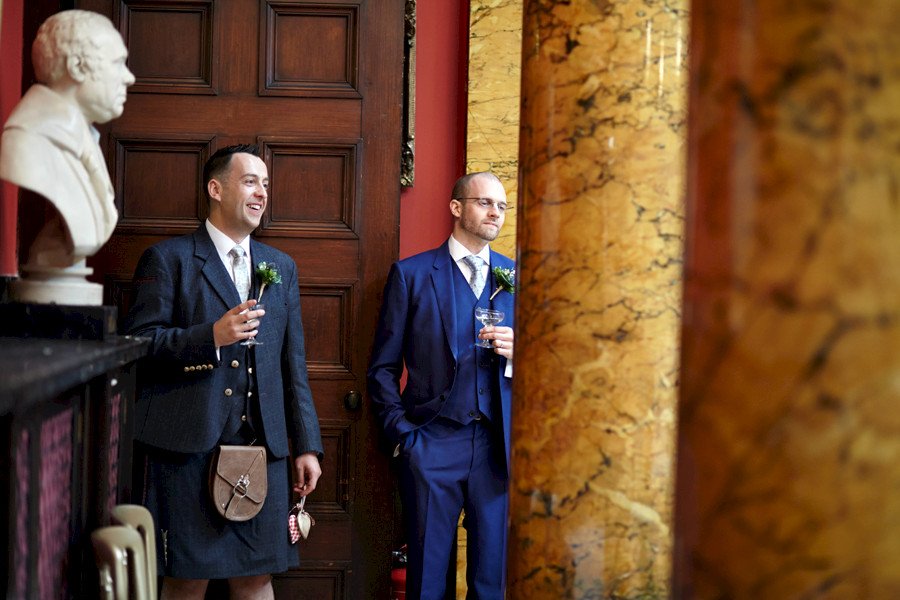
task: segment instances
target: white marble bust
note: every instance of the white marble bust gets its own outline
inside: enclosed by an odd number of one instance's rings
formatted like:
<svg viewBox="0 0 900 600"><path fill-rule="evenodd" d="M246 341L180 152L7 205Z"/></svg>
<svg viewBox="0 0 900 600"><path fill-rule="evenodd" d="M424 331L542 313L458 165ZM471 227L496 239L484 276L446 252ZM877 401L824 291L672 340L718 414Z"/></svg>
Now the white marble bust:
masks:
<svg viewBox="0 0 900 600"><path fill-rule="evenodd" d="M40 279L48 279L47 270L80 266L82 272L85 258L97 252L110 237L117 222L113 188L98 141L100 135L92 125L106 123L122 114L128 86L134 83L134 77L126 65L127 51L120 35L109 19L100 14L81 10L68 10L53 15L42 24L32 47L32 57L37 83L28 90L5 123L0 148L0 177L46 198L59 213L59 218L47 224L29 249L27 262L22 268L24 279L37 272ZM27 297L25 301L42 301Z"/></svg>

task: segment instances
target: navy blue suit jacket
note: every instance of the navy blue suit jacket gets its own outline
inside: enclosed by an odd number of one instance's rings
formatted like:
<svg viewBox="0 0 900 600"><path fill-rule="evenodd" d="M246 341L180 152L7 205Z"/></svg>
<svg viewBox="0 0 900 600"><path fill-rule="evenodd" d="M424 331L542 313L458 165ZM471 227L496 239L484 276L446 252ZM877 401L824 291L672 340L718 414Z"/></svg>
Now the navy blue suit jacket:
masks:
<svg viewBox="0 0 900 600"><path fill-rule="evenodd" d="M247 365L252 366L249 349L236 343L220 348L221 359L217 359L212 326L226 312L241 302L235 286L221 260L204 224L195 233L157 243L145 251L135 272L133 304L125 322L126 333L152 339L150 357L138 366L139 391L135 409L135 436L139 441L164 449L186 453L206 452L216 445L229 418L223 401L233 390L246 389ZM259 406L266 444L275 457L288 456L290 439L297 455L310 451L323 453L319 425L308 382L296 265L287 254L251 239L251 263L276 262L283 283L266 287L262 299L266 307L257 338L264 344L254 347ZM254 274L253 297L258 297L259 282Z"/></svg>
<svg viewBox="0 0 900 600"><path fill-rule="evenodd" d="M385 287L383 303L368 372L368 390L377 417L388 439L397 444L403 435L427 423L439 415L454 385L457 366L457 329L458 319L453 290L454 269L458 269L445 242L441 247L412 256L393 264ZM510 450L510 435L511 379L503 375L506 359L498 361L496 376L500 395L502 429L508 466ZM514 303L511 293L500 291L492 302L493 308L505 312L505 317L501 325L512 326ZM491 267L514 268L514 261L491 250ZM406 386L401 394L399 385L405 363L408 372ZM491 292L498 286L492 272L488 278Z"/></svg>

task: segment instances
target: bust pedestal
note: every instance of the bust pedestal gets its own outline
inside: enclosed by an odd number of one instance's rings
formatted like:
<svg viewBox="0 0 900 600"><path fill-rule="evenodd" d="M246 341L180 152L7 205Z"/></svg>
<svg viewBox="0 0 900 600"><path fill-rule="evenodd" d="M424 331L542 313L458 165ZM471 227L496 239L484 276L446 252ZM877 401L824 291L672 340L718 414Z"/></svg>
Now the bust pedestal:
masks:
<svg viewBox="0 0 900 600"><path fill-rule="evenodd" d="M28 303L91 306L103 305L103 285L87 281L86 277L93 273L93 269L86 266L85 261L81 261L69 267L48 267L22 266L22 279L12 282L10 286L11 299L17 302Z"/></svg>

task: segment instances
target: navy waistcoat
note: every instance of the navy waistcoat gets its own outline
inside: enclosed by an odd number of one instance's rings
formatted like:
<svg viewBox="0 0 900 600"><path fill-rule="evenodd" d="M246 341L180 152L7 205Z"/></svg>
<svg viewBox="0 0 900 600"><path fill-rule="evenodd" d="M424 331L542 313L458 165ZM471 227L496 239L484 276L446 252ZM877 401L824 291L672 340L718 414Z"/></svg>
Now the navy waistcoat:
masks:
<svg viewBox="0 0 900 600"><path fill-rule="evenodd" d="M222 368L238 368L243 375L237 379L238 384L232 391L232 395L223 402L223 409L228 412L228 418L224 430L220 439L232 439L239 430L243 427L252 432L257 441L257 445L264 445L264 437L262 433L255 370L251 373L250 368L255 364L251 359L252 351L236 343L228 347L221 348L222 358Z"/></svg>
<svg viewBox="0 0 900 600"><path fill-rule="evenodd" d="M475 307L489 308L490 285L485 285L480 298L477 301L468 283L459 268L454 266L453 284L457 318L457 370L452 391L441 412L441 416L465 424L470 422L480 414L493 421L494 378L497 362L495 353L491 350L475 346L477 332L482 328L482 324L474 316Z"/></svg>

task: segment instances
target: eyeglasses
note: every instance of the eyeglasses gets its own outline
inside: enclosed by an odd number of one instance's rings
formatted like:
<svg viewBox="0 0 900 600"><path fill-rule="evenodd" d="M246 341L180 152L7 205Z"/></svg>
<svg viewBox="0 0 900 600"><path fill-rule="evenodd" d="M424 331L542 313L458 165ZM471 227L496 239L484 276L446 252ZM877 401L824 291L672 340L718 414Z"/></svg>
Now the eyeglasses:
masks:
<svg viewBox="0 0 900 600"><path fill-rule="evenodd" d="M459 201L466 200L471 200L476 201L481 208L487 210L492 207L501 213L505 213L507 206L507 202L496 202L487 198L479 197L462 197L464 198L454 198Z"/></svg>

